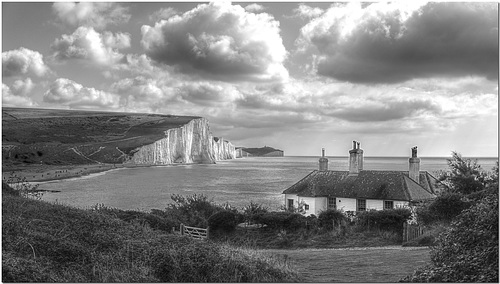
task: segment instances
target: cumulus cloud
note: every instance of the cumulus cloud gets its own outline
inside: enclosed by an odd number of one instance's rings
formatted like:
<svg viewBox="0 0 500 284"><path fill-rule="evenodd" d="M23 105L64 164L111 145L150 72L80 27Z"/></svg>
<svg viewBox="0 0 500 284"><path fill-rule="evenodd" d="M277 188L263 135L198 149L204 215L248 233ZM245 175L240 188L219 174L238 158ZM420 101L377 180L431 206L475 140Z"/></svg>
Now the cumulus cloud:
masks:
<svg viewBox="0 0 500 284"><path fill-rule="evenodd" d="M180 89L179 96L184 100L194 103L202 105L206 105L217 106L221 107L224 105L226 106L232 102L242 97L242 95L235 87L228 85L222 85L209 82L197 82L193 83L184 84Z"/></svg>
<svg viewBox="0 0 500 284"><path fill-rule="evenodd" d="M87 108L110 109L116 109L118 106L119 99L117 95L92 88L85 87L71 80L63 78L59 78L51 84L49 90L46 91L43 96L43 101L47 103L62 105L71 107L72 108Z"/></svg>
<svg viewBox="0 0 500 284"><path fill-rule="evenodd" d="M2 53L2 76L7 77L25 75L34 75L40 77L45 75L50 72L49 67L44 63L43 59L43 55L36 51L32 51L32 50L22 47L15 50L7 51Z"/></svg>
<svg viewBox="0 0 500 284"><path fill-rule="evenodd" d="M90 26L99 29L105 28L108 25L115 25L128 22L131 16L129 13L129 9L120 5L120 4L108 2L104 3L88 2L82 2L78 3L72 2L57 2L52 5L53 11L61 22L72 27L85 26Z"/></svg>
<svg viewBox="0 0 500 284"><path fill-rule="evenodd" d="M425 5L413 2L375 3L367 5L354 3L334 5L321 16L312 20L301 29L301 33L296 42L299 54L316 54L316 60L311 64L319 74L345 81L367 83L390 83L401 82L415 78L425 78L435 76L455 76L478 75L497 80L498 74L498 28L497 6L492 3L429 3Z"/></svg>
<svg viewBox="0 0 500 284"><path fill-rule="evenodd" d="M19 107L30 107L38 105L27 95L33 90L34 85L30 78L26 78L25 80L16 80L11 87L7 86L6 84L2 83L2 103L4 106Z"/></svg>
<svg viewBox="0 0 500 284"><path fill-rule="evenodd" d="M208 4L203 4L181 15L157 22L154 27L146 25L141 27L142 38L141 43L147 55L157 62L177 66L183 73L196 73L202 76L227 81L242 80L255 81L282 80L288 77L288 73L283 64L287 54L282 42L280 35L279 23L270 15L265 13L255 14L246 12L241 6L234 6L227 2L215 2Z"/></svg>
<svg viewBox="0 0 500 284"><path fill-rule="evenodd" d="M178 12L177 10L171 7L166 7L168 8L162 8L159 10L153 13L149 18L150 21L156 22L161 20L165 20L177 14Z"/></svg>
<svg viewBox="0 0 500 284"><path fill-rule="evenodd" d="M54 52L53 56L58 60L79 59L89 60L96 63L105 65L115 63L122 59L125 56L117 50L130 47L130 34L126 33L118 33L114 34L110 32L97 33L92 27L79 27L72 35L64 35L59 39L55 40L51 47Z"/></svg>
<svg viewBox="0 0 500 284"><path fill-rule="evenodd" d="M245 10L249 12L256 13L263 11L266 9L265 7L259 4L255 3L251 4L250 4L244 7Z"/></svg>
<svg viewBox="0 0 500 284"><path fill-rule="evenodd" d="M323 14L324 10L320 8L316 7L311 7L307 5L301 3L298 7L293 10L295 18L296 17L298 17L304 19L308 19L315 18Z"/></svg>

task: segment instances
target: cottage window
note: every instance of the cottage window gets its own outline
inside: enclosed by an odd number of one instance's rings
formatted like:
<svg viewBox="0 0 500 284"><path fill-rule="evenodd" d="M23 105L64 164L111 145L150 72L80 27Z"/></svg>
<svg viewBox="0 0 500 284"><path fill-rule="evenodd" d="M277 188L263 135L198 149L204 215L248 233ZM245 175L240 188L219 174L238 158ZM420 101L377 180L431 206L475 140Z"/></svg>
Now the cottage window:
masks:
<svg viewBox="0 0 500 284"><path fill-rule="evenodd" d="M305 210L309 210L309 205L308 204L304 204L304 208Z"/></svg>
<svg viewBox="0 0 500 284"><path fill-rule="evenodd" d="M328 197L328 209L336 209L336 198L334 197Z"/></svg>
<svg viewBox="0 0 500 284"><path fill-rule="evenodd" d="M357 211L366 211L366 200L364 199L357 199Z"/></svg>
<svg viewBox="0 0 500 284"><path fill-rule="evenodd" d="M395 208L394 207L394 205L393 201L384 201L384 210L391 209Z"/></svg>
<svg viewBox="0 0 500 284"><path fill-rule="evenodd" d="M288 199L288 204L287 208L289 209L293 209L294 205L294 200L292 199Z"/></svg>

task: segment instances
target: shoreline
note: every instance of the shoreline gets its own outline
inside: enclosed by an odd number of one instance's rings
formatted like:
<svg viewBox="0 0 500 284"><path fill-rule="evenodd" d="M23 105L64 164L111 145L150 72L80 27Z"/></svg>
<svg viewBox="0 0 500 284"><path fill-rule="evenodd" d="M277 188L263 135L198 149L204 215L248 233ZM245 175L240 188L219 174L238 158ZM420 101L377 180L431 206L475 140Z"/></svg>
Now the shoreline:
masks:
<svg viewBox="0 0 500 284"><path fill-rule="evenodd" d="M88 176L92 174L103 173L114 170L122 169L135 168L160 167L187 165L196 165L200 163L165 164L165 165L148 164L103 164L91 164L69 165L24 165L15 169L2 169L2 181L5 182L14 179L14 182L22 181L31 182L46 182L63 180Z"/></svg>

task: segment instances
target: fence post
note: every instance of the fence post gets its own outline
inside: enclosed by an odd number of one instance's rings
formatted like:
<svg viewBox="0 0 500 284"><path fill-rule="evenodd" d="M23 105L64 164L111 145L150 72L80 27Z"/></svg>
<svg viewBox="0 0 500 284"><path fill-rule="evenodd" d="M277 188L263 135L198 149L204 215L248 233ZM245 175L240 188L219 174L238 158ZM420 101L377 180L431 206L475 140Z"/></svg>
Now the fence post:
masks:
<svg viewBox="0 0 500 284"><path fill-rule="evenodd" d="M184 226L181 222L180 229L181 236L182 235L184 235Z"/></svg>

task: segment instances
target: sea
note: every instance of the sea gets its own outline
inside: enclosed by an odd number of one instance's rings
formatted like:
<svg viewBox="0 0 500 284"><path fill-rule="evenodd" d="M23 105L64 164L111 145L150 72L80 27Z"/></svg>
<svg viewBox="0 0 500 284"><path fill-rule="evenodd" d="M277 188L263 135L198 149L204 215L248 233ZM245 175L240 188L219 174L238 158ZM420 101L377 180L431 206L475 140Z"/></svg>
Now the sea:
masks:
<svg viewBox="0 0 500 284"><path fill-rule="evenodd" d="M42 196L43 200L85 209L98 205L127 210L136 210L148 212L152 209L165 209L172 201L171 196L175 194L187 196L197 194L206 196L218 204L228 203L232 206L240 209L252 202L260 204L272 209L279 209L284 203L284 197L281 193L286 189L314 170L318 168L318 157L292 156L283 157L251 157L220 161L215 164L200 164L157 166L134 168L123 168L71 179L43 182L39 183L39 189L60 192L47 192ZM408 157L364 157L364 169L371 170L408 170ZM440 172L448 170L447 157L421 157L420 169L429 172L437 177ZM329 157L329 170L348 170L348 157ZM499 158L477 158L477 161L485 171L491 171Z"/></svg>

